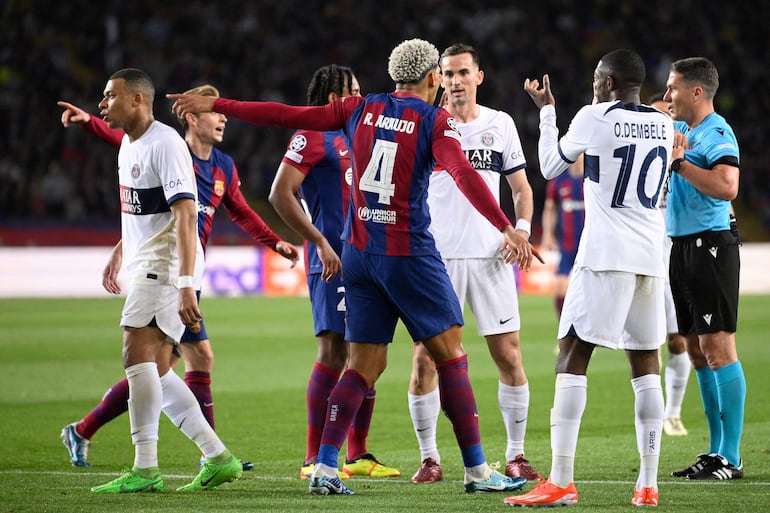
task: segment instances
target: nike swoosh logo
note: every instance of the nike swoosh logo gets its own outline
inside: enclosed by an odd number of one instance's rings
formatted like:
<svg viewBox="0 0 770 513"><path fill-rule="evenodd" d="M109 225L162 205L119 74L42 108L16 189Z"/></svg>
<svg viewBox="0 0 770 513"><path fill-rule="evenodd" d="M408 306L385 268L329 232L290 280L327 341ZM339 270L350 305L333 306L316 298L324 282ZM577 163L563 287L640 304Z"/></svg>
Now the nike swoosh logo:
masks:
<svg viewBox="0 0 770 513"><path fill-rule="evenodd" d="M427 430L431 428L423 428L422 429L418 428L415 430L418 432L422 432Z"/></svg>
<svg viewBox="0 0 770 513"><path fill-rule="evenodd" d="M526 421L528 419L526 418L519 420L514 420L515 424L518 424Z"/></svg>
<svg viewBox="0 0 770 513"><path fill-rule="evenodd" d="M142 430L136 430L138 431L131 432L131 436L133 436L139 433Z"/></svg>
<svg viewBox="0 0 770 513"><path fill-rule="evenodd" d="M499 320L499 324L501 324L501 325L506 323L513 319L513 317L509 317L509 318L504 320L502 319Z"/></svg>
<svg viewBox="0 0 770 513"><path fill-rule="evenodd" d="M349 152L349 150L339 150L339 155L343 157L347 155Z"/></svg>
<svg viewBox="0 0 770 513"><path fill-rule="evenodd" d="M206 487L221 471L219 470L213 474L210 478L204 481L201 481L201 485L202 487Z"/></svg>

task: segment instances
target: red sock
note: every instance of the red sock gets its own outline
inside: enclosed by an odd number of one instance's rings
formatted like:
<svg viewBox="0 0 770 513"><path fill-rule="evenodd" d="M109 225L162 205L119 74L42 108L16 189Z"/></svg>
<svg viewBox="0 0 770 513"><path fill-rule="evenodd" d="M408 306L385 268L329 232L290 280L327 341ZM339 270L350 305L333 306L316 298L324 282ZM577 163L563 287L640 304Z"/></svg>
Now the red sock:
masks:
<svg viewBox="0 0 770 513"><path fill-rule="evenodd" d="M325 421L329 395L339 379L341 372L316 362L310 376L306 392L307 416L307 429L306 452L304 463L315 463L317 457Z"/></svg>
<svg viewBox="0 0 770 513"><path fill-rule="evenodd" d="M339 449L345 440L348 432L369 388L364 378L358 372L348 369L343 374L339 381L330 394L328 401L327 414L321 441L321 445L332 445Z"/></svg>
<svg viewBox="0 0 770 513"><path fill-rule="evenodd" d="M563 309L564 301L564 296L559 296L555 298L555 306L558 318L559 316L560 318Z"/></svg>
<svg viewBox="0 0 770 513"><path fill-rule="evenodd" d="M90 440L97 431L104 425L128 410L128 405L129 391L128 380L124 378L108 389L99 404L79 422L75 426L76 432L83 437Z"/></svg>
<svg viewBox="0 0 770 513"><path fill-rule="evenodd" d="M215 429L214 405L211 390L211 379L210 372L200 371L185 372L184 380L193 393L199 403L204 416L212 428Z"/></svg>
<svg viewBox="0 0 770 513"><path fill-rule="evenodd" d="M467 354L460 357L437 365L438 379L442 408L452 424L465 466L470 467L484 463L485 459L481 444L477 410L475 398L468 376Z"/></svg>
<svg viewBox="0 0 770 513"><path fill-rule="evenodd" d="M376 391L373 386L367 393L360 407L347 436L347 461L351 461L358 457L368 453L367 446L367 440L375 401Z"/></svg>

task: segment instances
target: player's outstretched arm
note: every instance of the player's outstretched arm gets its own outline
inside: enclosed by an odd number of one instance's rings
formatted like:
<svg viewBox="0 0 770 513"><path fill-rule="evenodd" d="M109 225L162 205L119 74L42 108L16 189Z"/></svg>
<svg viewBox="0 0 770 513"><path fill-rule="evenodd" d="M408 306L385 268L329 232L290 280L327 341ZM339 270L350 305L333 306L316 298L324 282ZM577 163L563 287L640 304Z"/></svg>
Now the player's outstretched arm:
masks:
<svg viewBox="0 0 770 513"><path fill-rule="evenodd" d="M66 128L68 128L73 125L82 125L88 123L90 120L90 114L84 110L66 101L58 101L56 104L64 109L61 116L62 125Z"/></svg>
<svg viewBox="0 0 770 513"><path fill-rule="evenodd" d="M212 112L216 98L212 96L206 96L185 94L173 93L165 96L174 101L172 108L172 112L178 116L183 117L188 113L194 114L204 112Z"/></svg>

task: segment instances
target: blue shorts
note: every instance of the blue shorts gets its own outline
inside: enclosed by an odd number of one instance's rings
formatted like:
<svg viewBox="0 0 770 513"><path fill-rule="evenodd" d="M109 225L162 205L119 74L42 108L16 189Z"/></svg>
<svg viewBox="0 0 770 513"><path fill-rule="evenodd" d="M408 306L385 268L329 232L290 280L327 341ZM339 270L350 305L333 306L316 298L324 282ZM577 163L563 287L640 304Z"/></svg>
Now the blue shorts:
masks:
<svg viewBox="0 0 770 513"><path fill-rule="evenodd" d="M455 325L463 325L462 311L443 262L438 254L423 256L390 256L365 253L346 243L343 248L342 262L347 310L346 315L346 340L353 342L376 343L391 343L397 323L400 318L414 341L421 341L441 333Z"/></svg>
<svg viewBox="0 0 770 513"><path fill-rule="evenodd" d="M571 272L577 254L577 250L570 251L564 250L560 250L560 258L556 274L561 275L568 276Z"/></svg>
<svg viewBox="0 0 770 513"><path fill-rule="evenodd" d="M197 334L190 331L189 327L186 327L182 336L179 343L196 343L208 339L205 326L203 319L201 319L200 324L200 330ZM200 298L201 294L200 290L196 291L196 296L200 306Z"/></svg>
<svg viewBox="0 0 770 513"><path fill-rule="evenodd" d="M320 272L307 275L307 280L314 324L315 335L318 336L321 332L328 331L341 334L345 334L345 293L341 277L338 275L329 282L322 280Z"/></svg>

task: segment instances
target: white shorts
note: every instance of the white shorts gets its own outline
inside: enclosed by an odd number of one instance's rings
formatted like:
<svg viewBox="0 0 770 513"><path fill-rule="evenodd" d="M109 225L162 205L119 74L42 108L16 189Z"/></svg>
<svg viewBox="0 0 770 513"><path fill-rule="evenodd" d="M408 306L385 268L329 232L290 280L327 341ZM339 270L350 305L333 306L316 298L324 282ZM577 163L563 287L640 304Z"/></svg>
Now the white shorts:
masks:
<svg viewBox="0 0 770 513"><path fill-rule="evenodd" d="M174 285L158 284L146 284L134 283L128 292L121 317L121 326L139 328L148 326L154 317L157 326L166 336L169 341L175 344L179 342L185 329L178 312L178 290Z"/></svg>
<svg viewBox="0 0 770 513"><path fill-rule="evenodd" d="M497 258L479 258L477 259L446 259L445 264L453 287L461 305L468 304L475 317L479 336L484 336L520 331L520 320L516 284L512 266Z"/></svg>
<svg viewBox="0 0 770 513"><path fill-rule="evenodd" d="M670 261L670 255L672 244L671 238L665 235L664 242L664 253L666 273L664 292L666 327L666 334L678 333L678 326L675 308L668 273Z"/></svg>
<svg viewBox="0 0 770 513"><path fill-rule="evenodd" d="M648 350L656 349L665 341L664 288L665 284L663 278L637 275L623 272L595 272L585 268L576 269L572 272L559 325L558 339L565 338L572 326L579 339L611 349Z"/></svg>

